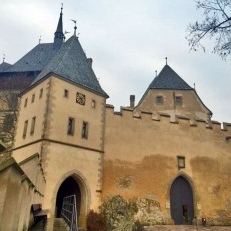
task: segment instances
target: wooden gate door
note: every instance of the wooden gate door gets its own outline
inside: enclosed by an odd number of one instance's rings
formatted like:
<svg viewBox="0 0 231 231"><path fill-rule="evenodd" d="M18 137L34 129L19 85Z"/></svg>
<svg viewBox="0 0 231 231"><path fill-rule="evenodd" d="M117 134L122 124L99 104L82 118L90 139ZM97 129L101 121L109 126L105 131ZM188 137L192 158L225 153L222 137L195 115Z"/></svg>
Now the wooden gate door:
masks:
<svg viewBox="0 0 231 231"><path fill-rule="evenodd" d="M180 176L181 177L176 178L173 183L171 187L170 194L170 199L171 215L176 225L185 224L192 224L192 221L194 217L194 216L193 195L191 187L188 182L185 178Z"/></svg>

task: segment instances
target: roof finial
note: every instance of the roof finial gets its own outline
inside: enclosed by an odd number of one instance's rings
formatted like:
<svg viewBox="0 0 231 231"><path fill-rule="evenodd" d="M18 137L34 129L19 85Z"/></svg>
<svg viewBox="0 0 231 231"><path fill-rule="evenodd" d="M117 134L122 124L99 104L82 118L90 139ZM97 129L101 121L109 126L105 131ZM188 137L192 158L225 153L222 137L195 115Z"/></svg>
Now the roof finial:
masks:
<svg viewBox="0 0 231 231"><path fill-rule="evenodd" d="M157 76L157 70L155 72L156 74L156 78Z"/></svg>
<svg viewBox="0 0 231 231"><path fill-rule="evenodd" d="M195 86L196 84L194 82L194 89L195 91Z"/></svg>
<svg viewBox="0 0 231 231"><path fill-rule="evenodd" d="M41 36L40 34L39 41L39 45L41 41Z"/></svg>
<svg viewBox="0 0 231 231"><path fill-rule="evenodd" d="M62 14L63 6L63 2L61 5L61 10L59 19L56 31L54 34L55 34L54 41L54 45L56 48L60 48L64 40L63 27L62 17L63 13Z"/></svg>
<svg viewBox="0 0 231 231"><path fill-rule="evenodd" d="M75 26L74 27L74 34L76 37L76 31L77 27L76 24L77 20L70 19L74 22Z"/></svg>
<svg viewBox="0 0 231 231"><path fill-rule="evenodd" d="M169 58L165 57L166 61L166 66L167 64L167 59Z"/></svg>
<svg viewBox="0 0 231 231"><path fill-rule="evenodd" d="M3 54L3 64L5 60L5 54Z"/></svg>

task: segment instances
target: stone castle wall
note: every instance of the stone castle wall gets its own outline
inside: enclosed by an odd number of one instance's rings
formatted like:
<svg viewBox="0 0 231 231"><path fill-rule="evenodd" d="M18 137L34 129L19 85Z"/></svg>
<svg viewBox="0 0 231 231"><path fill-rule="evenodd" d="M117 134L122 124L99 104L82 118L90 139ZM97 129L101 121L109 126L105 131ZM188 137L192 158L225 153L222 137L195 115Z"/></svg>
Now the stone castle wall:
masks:
<svg viewBox="0 0 231 231"><path fill-rule="evenodd" d="M166 114L155 114L144 112L138 114L134 114L132 109L126 108L122 108L120 113L114 112L113 106L107 105L106 114L105 146L103 184L103 198L113 195L122 195L125 199L134 198L144 198L153 199L159 202L161 209L165 215L166 219L170 222L171 218L169 204L171 183L179 176L183 176L189 181L193 191L195 215L199 217L204 216L212 220L217 224L226 217L231 215L230 202L229 200L231 187L229 183L231 179L231 172L230 168L231 162L230 157L231 143L230 139L231 133L231 124L224 122L222 130L220 123L213 121L208 122L200 120L193 121L185 117L171 117ZM177 156L185 156L185 168L178 169L177 162ZM224 216L224 208L226 208L226 213Z"/></svg>

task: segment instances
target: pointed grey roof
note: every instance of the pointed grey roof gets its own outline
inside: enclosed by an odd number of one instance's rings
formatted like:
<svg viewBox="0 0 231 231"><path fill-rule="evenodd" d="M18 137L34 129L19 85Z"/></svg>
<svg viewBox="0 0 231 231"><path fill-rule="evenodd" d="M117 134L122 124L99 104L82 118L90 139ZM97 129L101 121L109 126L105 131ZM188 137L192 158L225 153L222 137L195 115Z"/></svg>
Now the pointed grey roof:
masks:
<svg viewBox="0 0 231 231"><path fill-rule="evenodd" d="M79 42L77 37L74 35L66 41L57 53L51 60L48 64L37 77L33 82L32 85L42 80L43 78L52 73L57 75L68 80L94 91L106 97L108 96L103 90L100 85L86 56Z"/></svg>
<svg viewBox="0 0 231 231"><path fill-rule="evenodd" d="M6 71L6 70L12 66L11 64L4 62L0 64L0 72Z"/></svg>
<svg viewBox="0 0 231 231"><path fill-rule="evenodd" d="M166 64L157 77L155 77L151 84L150 83L149 89L164 89L183 90L189 90L193 89L169 66Z"/></svg>
<svg viewBox="0 0 231 231"><path fill-rule="evenodd" d="M54 34L55 35L54 40L54 46L60 47L62 44L64 40L63 28L62 15L63 15L62 12L62 7L61 10L60 15L56 31Z"/></svg>
<svg viewBox="0 0 231 231"><path fill-rule="evenodd" d="M37 71L41 71L44 67L50 60L55 54L55 53L59 50L54 48L53 43L47 43L43 44L39 44L30 51L19 60L13 65L4 71L7 72L20 72Z"/></svg>

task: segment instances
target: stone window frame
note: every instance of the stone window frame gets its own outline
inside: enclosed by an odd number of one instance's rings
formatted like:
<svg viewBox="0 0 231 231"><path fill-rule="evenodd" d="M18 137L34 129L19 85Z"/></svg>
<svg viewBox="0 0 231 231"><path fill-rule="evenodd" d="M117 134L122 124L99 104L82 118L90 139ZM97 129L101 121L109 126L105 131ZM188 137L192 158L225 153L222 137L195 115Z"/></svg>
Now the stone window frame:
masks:
<svg viewBox="0 0 231 231"><path fill-rule="evenodd" d="M164 99L163 95L157 95L156 98L156 104L159 105L163 105L164 103Z"/></svg>
<svg viewBox="0 0 231 231"><path fill-rule="evenodd" d="M183 104L183 96L178 95L177 97L176 95L174 101L175 99L175 105L179 105L179 106Z"/></svg>
<svg viewBox="0 0 231 231"><path fill-rule="evenodd" d="M33 135L35 130L36 117L34 116L31 121L31 124L30 135Z"/></svg>
<svg viewBox="0 0 231 231"><path fill-rule="evenodd" d="M81 137L84 139L88 139L89 127L89 123L85 121L84 120L82 124L82 128Z"/></svg>
<svg viewBox="0 0 231 231"><path fill-rule="evenodd" d="M28 121L27 119L24 123L23 134L23 138L26 138L27 131L28 125Z"/></svg>
<svg viewBox="0 0 231 231"><path fill-rule="evenodd" d="M64 98L68 98L69 96L69 90L68 89L64 89L64 93L63 94Z"/></svg>
<svg viewBox="0 0 231 231"><path fill-rule="evenodd" d="M73 117L69 117L68 120L67 131L67 135L72 135L73 136L74 135L75 125L75 118Z"/></svg>

